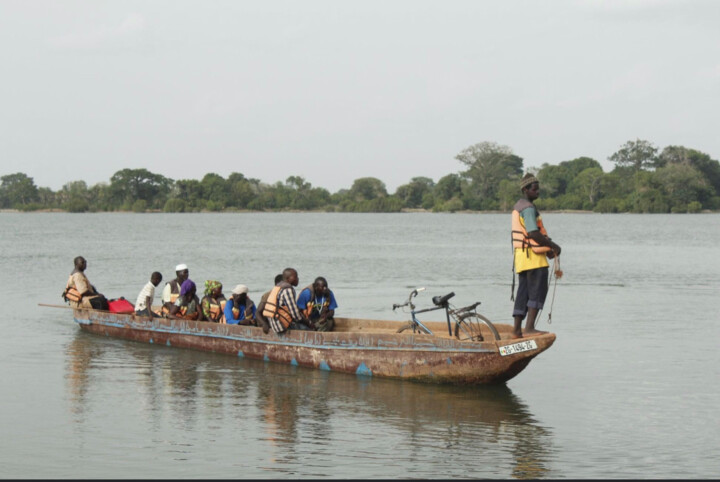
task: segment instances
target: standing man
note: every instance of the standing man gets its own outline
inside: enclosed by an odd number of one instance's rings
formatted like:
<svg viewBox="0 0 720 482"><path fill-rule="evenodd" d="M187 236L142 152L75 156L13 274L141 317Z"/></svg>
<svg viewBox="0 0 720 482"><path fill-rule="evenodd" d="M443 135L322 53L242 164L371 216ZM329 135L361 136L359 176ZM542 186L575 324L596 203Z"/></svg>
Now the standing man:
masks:
<svg viewBox="0 0 720 482"><path fill-rule="evenodd" d="M165 314L169 313L171 307L180 295L182 283L189 278L189 271L186 264L180 264L176 266L176 279L169 281L164 287L162 295L162 301L163 303L161 311Z"/></svg>
<svg viewBox="0 0 720 482"><path fill-rule="evenodd" d="M548 257L552 259L561 252L561 247L552 241L544 227L541 216L533 203L539 196L539 182L536 177L528 173L522 178L520 186L523 196L515 205L512 212L512 242L514 254L514 271L518 273L519 283L513 311L514 323L513 338L521 338L523 334L521 327L523 318L527 317L524 335L537 335L545 332L536 329L535 324L538 313L543 307L548 290L548 280L549 270Z"/></svg>
<svg viewBox="0 0 720 482"><path fill-rule="evenodd" d="M308 330L310 329L305 318L297 306L296 301L296 293L294 288L298 285L299 280L297 271L292 268L287 268L282 272L283 280L278 283L272 290L267 300L262 314L269 320L271 328L277 333L282 333L289 329Z"/></svg>

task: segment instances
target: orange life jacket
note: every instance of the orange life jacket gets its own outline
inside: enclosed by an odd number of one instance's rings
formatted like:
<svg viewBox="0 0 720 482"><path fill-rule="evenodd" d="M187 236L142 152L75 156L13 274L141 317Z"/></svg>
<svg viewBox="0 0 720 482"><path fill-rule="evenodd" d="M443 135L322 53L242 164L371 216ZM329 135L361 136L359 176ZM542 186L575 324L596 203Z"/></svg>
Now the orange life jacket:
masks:
<svg viewBox="0 0 720 482"><path fill-rule="evenodd" d="M72 280L72 276L71 274L62 295L65 301L80 302L82 298L82 294L73 286L71 286Z"/></svg>
<svg viewBox="0 0 720 482"><path fill-rule="evenodd" d="M269 319L272 318L278 320L285 330L289 327L293 319L289 309L285 306L280 306L279 294L281 290L287 287L279 284L272 289L268 297L262 315Z"/></svg>
<svg viewBox="0 0 720 482"><path fill-rule="evenodd" d="M209 309L211 317L211 321L218 320L218 323L225 324L226 322L224 314L224 310L227 300L225 299L220 300L219 303L215 303L212 299L209 299Z"/></svg>
<svg viewBox="0 0 720 482"><path fill-rule="evenodd" d="M170 302L172 304L174 304L180 295L180 287L176 279L174 279L166 284L169 284L171 289ZM169 309L163 304L160 311L165 314L169 314Z"/></svg>
<svg viewBox="0 0 720 482"><path fill-rule="evenodd" d="M548 253L552 248L546 246L542 246L528 236L528 233L521 221L520 214L526 208L533 206L531 202L525 199L521 199L515 205L512 212L512 248L525 250L530 249L537 254ZM541 235L548 236L541 218L538 214L537 223Z"/></svg>
<svg viewBox="0 0 720 482"><path fill-rule="evenodd" d="M248 298L246 298L246 306L243 314L243 318L237 321L252 320L253 316L252 309L253 305L252 301ZM240 309L233 304L232 312L234 319L239 317L240 313Z"/></svg>

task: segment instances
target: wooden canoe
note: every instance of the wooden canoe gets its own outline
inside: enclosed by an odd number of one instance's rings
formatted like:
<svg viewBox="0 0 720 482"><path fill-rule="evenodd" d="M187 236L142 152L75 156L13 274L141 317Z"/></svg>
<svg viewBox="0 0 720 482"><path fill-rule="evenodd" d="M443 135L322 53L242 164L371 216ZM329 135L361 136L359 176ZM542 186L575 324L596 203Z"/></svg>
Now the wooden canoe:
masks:
<svg viewBox="0 0 720 482"><path fill-rule="evenodd" d="M448 335L446 322L429 322L425 323L436 335L396 333L401 324L395 321L337 318L334 332L318 332L294 330L279 335L272 332L264 334L262 328L173 319L156 318L86 309L74 309L74 319L85 332L160 345L201 350L325 370L368 376L387 377L437 383L472 384L492 384L503 383L520 373L533 358L550 347L556 339L555 334L549 333L522 339L510 339L511 325L495 324L501 339L496 341L489 331L483 342L460 341Z"/></svg>

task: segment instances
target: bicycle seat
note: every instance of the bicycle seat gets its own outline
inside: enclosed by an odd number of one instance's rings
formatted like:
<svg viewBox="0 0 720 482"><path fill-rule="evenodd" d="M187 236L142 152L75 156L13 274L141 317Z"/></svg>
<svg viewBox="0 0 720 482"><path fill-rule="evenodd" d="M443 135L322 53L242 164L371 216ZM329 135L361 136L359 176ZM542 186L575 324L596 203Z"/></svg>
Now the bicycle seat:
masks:
<svg viewBox="0 0 720 482"><path fill-rule="evenodd" d="M441 297L442 296L436 296L432 298L433 303L437 306L445 306L450 298L454 297L456 293L452 292L450 293L445 295Z"/></svg>

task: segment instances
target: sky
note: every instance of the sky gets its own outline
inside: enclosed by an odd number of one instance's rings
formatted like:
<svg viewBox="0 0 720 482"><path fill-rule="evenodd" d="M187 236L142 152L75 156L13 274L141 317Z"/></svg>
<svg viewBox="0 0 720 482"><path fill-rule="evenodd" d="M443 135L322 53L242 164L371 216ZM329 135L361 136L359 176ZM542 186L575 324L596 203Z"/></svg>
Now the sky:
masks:
<svg viewBox="0 0 720 482"><path fill-rule="evenodd" d="M209 172L226 177L234 171L270 184L295 176L333 192L349 188L358 177L376 177L385 183L389 193L418 175L437 180L465 168L455 157L465 148L484 141L510 147L529 169L587 156L598 160L607 173L615 166L607 159L626 142L642 138L660 148L677 144L720 158L720 1L622 0L464 1L388 0L235 0L231 1L145 0L30 1L0 0L0 175L22 172L33 178L37 186L57 190L70 181L107 182L119 169L144 169L174 179L199 179Z"/></svg>

